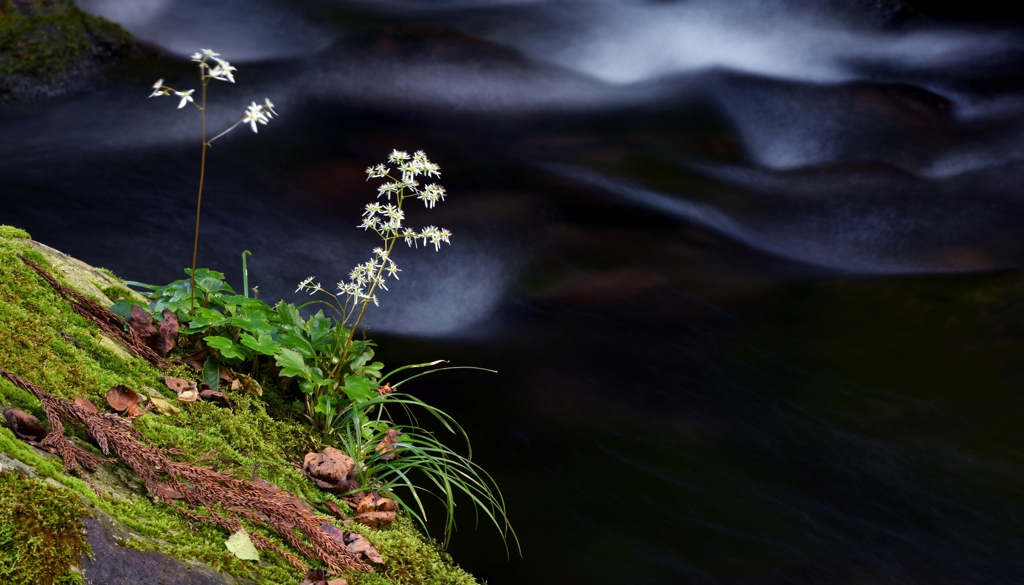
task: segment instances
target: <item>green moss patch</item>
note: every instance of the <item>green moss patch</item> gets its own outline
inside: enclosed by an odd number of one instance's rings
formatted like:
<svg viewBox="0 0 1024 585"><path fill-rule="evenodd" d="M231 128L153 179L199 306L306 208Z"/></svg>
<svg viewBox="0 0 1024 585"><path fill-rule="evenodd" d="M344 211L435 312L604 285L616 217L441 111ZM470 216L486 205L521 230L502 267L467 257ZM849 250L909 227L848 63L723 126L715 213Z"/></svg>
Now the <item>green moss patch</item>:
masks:
<svg viewBox="0 0 1024 585"><path fill-rule="evenodd" d="M105 409L104 393L116 384L124 384L145 394L155 392L172 401L175 395L163 385L162 375L193 378L197 376L183 365L164 372L139 359L124 359L106 347L96 326L74 313L38 275L16 257L20 253L47 267L50 263L14 228L0 225L0 332L0 366L44 387L49 393L71 399L83 395ZM177 460L209 466L239 479L250 479L257 465L259 477L296 494L321 512L323 502L337 498L318 489L295 468L308 450L322 447L321 439L283 407L268 409L266 399L281 399L268 387L263 398L230 392L235 412L206 402L179 404L183 412L174 418L149 412L134 421L134 425L158 447L177 450ZM263 583L295 584L303 577L277 554L262 553L260 563L234 559L223 543L231 535L212 524L192 523L168 506L150 500L125 465L107 464L90 481L105 488L100 497L82 479L65 475L59 460L45 456L15 438L9 429L0 426L0 451L33 467L40 478L52 478L80 496L83 501L112 516L140 537L125 541L129 546L168 554L183 560L197 560L230 575ZM468 585L476 581L421 535L407 518L402 517L391 527L377 531L359 528L387 561L386 570L391 582L403 585L454 583ZM0 378L0 408L17 407L43 418L39 402L32 396ZM291 554L302 557L271 531L248 524L246 529L266 536ZM352 584L390 583L379 574L346 576ZM0 535L12 529L13 524L0 515ZM69 429L69 434L88 444L88 438ZM0 572L0 582L38 582L7 580ZM314 568L318 561L305 559Z"/></svg>
<svg viewBox="0 0 1024 585"><path fill-rule="evenodd" d="M0 582L23 584L83 583L81 576L71 570L90 549L84 535L83 515L87 512L72 493L37 480L28 478L16 472L0 473Z"/></svg>

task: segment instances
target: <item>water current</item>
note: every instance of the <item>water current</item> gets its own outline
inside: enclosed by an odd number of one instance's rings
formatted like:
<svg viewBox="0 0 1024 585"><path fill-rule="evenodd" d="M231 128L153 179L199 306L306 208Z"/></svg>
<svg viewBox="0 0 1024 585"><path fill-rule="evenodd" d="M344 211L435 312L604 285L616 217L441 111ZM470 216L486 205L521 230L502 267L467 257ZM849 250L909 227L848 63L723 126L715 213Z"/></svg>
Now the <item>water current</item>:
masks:
<svg viewBox="0 0 1024 585"><path fill-rule="evenodd" d="M401 276L368 319L385 362L392 365L443 358L500 371L427 377L415 391L461 420L474 441L474 457L502 486L524 555L507 558L499 537L464 507L451 551L461 565L492 584L519 583L1024 583L1024 229L1024 33L1015 27L927 21L885 25L863 2L778 0L376 0L372 2L292 0L78 0L85 9L115 20L165 51L159 58L126 63L55 101L0 105L0 222L23 227L45 243L133 280L161 283L179 278L189 261L199 153L196 115L167 99L145 99L154 80L193 87L188 54L203 46L217 50L238 67L237 83L211 87L211 127L227 126L254 100L273 99L281 116L255 134L237 130L210 150L199 261L240 284L240 253L251 249L250 276L263 298L297 301L294 284L311 274L327 284L342 278L375 244L355 224L374 191L362 171L394 149L425 150L441 167L450 198L432 212L414 208L409 221L452 229L452 245L440 251L400 250Z"/></svg>

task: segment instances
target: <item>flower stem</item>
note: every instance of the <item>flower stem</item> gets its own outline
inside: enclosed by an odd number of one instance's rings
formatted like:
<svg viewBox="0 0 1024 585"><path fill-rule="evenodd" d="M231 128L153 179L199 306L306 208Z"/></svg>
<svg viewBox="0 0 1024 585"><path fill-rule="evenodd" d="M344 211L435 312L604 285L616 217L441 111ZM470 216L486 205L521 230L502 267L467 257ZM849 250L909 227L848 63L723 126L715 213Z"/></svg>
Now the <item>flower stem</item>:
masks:
<svg viewBox="0 0 1024 585"><path fill-rule="evenodd" d="M191 296L190 303L190 314L194 314L195 294L195 277L199 236L201 206L203 187L205 175L205 162L207 149L210 145L206 140L205 124L206 80L202 80L202 106L200 107L201 121L202 154L201 159L201 169L197 202L195 233L192 262L190 292ZM203 67L200 63L200 74L203 75Z"/></svg>

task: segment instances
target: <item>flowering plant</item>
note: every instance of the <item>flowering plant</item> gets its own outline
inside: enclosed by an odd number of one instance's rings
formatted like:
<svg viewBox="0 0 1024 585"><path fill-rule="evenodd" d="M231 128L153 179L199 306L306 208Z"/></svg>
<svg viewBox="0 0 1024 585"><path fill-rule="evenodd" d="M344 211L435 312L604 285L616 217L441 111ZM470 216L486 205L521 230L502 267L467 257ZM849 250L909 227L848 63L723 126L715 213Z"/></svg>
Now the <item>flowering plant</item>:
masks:
<svg viewBox="0 0 1024 585"><path fill-rule="evenodd" d="M196 221L190 287L190 311L194 311L195 285L195 277L203 187L205 174L206 153L212 142L229 133L243 123L248 123L254 133L258 132L257 124L266 125L270 119L277 115L272 102L266 97L263 104L252 103L246 110L244 115L230 127L208 140L206 129L206 102L207 86L211 79L235 83L233 72L238 70L226 60L220 58L220 54L208 49L202 49L191 56L192 61L198 64L201 85L200 102L196 103L193 97L194 89L180 91L164 84L164 79L158 79L152 86L153 91L149 97L155 97L173 95L180 98L177 108L181 109L190 104L197 108L200 113L202 148L200 175L196 212Z"/></svg>

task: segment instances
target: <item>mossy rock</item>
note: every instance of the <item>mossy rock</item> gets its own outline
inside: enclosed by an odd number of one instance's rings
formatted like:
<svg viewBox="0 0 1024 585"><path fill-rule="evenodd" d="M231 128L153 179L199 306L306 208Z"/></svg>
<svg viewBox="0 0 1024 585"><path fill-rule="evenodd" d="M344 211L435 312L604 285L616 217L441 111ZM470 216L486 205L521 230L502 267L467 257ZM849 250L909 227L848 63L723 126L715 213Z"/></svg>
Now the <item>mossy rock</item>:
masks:
<svg viewBox="0 0 1024 585"><path fill-rule="evenodd" d="M104 393L118 383L173 401L173 393L162 384L162 376L195 377L195 373L180 365L165 372L138 358L127 358L107 346L95 325L78 315L33 271L18 258L19 254L54 270L57 278L72 287L68 266L86 276L76 286L93 285L102 295L108 279L123 285L119 279L26 238L26 232L0 225L0 332L0 367L44 387L51 394L70 399L82 396L105 408ZM15 438L10 429L0 425L0 470L25 467L40 481L47 481L74 495L93 517L89 522L105 519L118 526L121 547L172 557L186 563L201 563L227 580L294 585L303 577L277 553L263 553L259 563L234 558L224 544L231 534L214 524L194 523L175 510L149 496L128 466L113 462L82 478L64 474L60 460ZM134 420L132 425L159 448L177 450L179 460L190 463L207 456L204 463L238 479L250 479L257 464L259 477L297 495L315 509L325 513L323 503L329 500L346 509L345 503L317 488L293 466L309 450L324 447L323 439L282 408L269 415L266 399L282 400L271 387L263 398L232 392L234 412L205 402L182 404L179 416L166 416L151 412ZM454 565L437 545L420 534L408 517L401 516L393 526L376 531L360 526L351 528L364 534L382 555L390 582L382 573L345 575L351 585L474 584L474 578ZM0 410L14 406L44 419L41 405L33 396L0 378ZM292 555L303 557L275 533L258 525L246 525L247 530L261 534ZM82 448L96 450L85 433L68 428L69 438ZM10 521L0 520L0 532L13 529ZM0 577L0 583L36 582ZM81 565L86 579L95 562ZM318 561L305 559L314 568Z"/></svg>
<svg viewBox="0 0 1024 585"><path fill-rule="evenodd" d="M102 18L85 13L68 0L0 0L0 99L26 100L57 96L67 92L75 80L90 76L101 70L105 65L141 51L144 47L120 26Z"/></svg>

